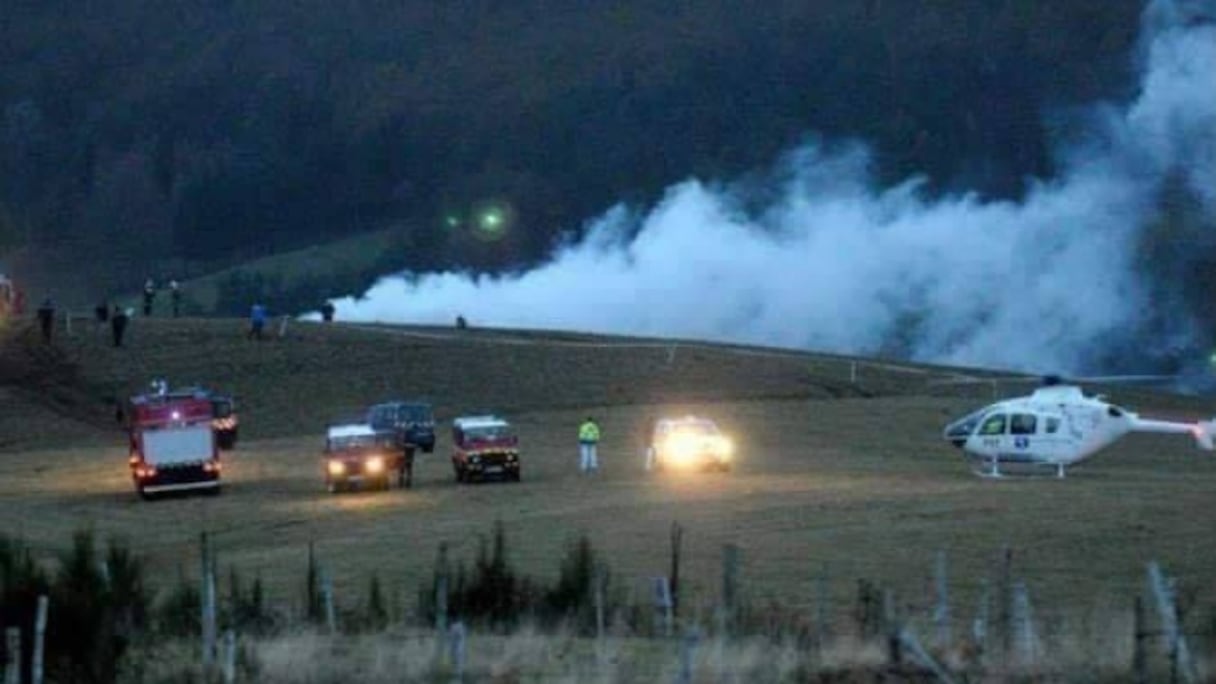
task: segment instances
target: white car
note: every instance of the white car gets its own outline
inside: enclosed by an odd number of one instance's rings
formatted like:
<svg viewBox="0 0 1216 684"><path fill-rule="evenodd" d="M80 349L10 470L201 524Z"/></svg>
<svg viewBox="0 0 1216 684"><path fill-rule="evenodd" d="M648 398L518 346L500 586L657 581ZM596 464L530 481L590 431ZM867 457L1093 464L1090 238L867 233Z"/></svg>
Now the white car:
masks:
<svg viewBox="0 0 1216 684"><path fill-rule="evenodd" d="M717 428L712 420L689 415L681 418L664 418L656 422L650 444L647 450L647 469L712 470L727 471L731 469L735 456L735 444Z"/></svg>

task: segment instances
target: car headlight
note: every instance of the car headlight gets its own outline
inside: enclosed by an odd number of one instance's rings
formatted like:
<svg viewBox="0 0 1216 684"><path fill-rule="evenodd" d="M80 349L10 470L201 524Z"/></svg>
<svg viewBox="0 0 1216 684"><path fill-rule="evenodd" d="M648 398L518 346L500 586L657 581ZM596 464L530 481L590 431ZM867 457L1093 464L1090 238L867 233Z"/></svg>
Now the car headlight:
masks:
<svg viewBox="0 0 1216 684"><path fill-rule="evenodd" d="M718 443L718 449L717 449L719 456L725 459L729 459L734 456L735 447L733 442L727 438L722 438Z"/></svg>
<svg viewBox="0 0 1216 684"><path fill-rule="evenodd" d="M374 456L369 458L365 461L364 468L366 473L373 475L383 473L385 466L384 458L380 456Z"/></svg>
<svg viewBox="0 0 1216 684"><path fill-rule="evenodd" d="M474 464L476 464L480 462L480 456L476 454L474 454L469 457L470 462Z"/></svg>
<svg viewBox="0 0 1216 684"><path fill-rule="evenodd" d="M332 460L327 463L328 473L333 476L343 476L346 472L346 467L344 463L340 461Z"/></svg>
<svg viewBox="0 0 1216 684"><path fill-rule="evenodd" d="M698 455L699 447L698 441L693 437L686 435L676 435L665 443L665 450L670 458L674 461L680 463L688 462L693 459Z"/></svg>

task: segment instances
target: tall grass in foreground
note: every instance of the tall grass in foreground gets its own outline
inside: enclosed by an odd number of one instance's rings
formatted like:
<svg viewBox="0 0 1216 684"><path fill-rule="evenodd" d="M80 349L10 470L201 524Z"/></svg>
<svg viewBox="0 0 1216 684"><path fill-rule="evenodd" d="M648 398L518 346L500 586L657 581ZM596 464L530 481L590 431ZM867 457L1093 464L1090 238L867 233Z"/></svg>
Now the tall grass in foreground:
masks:
<svg viewBox="0 0 1216 684"><path fill-rule="evenodd" d="M1146 605L1086 612L1057 610L1032 613L1025 584L1011 581L1010 552L980 613L943 619L923 602L901 603L882 586L856 579L856 602L850 615L749 601L735 548L724 549L722 596L684 595L677 615L626 592L587 538L573 539L558 562L558 576L548 583L515 570L502 525L496 525L471 564L448 556L447 546L440 546L433 576L419 587L416 610L389 601L378 576L369 576L363 594L338 602L323 561L309 552L300 606L268 605L259 579L247 581L231 566L220 574L204 535L200 556L209 583L182 573L173 584L154 588L145 585L142 561L114 541L102 553L87 533L80 533L54 563L37 563L23 544L0 537L0 626L29 632L37 597L50 597L51 628L47 633L47 681L146 684L178 682L361 683L394 682L749 682L957 681L1164 682L1206 681L1215 668L1205 657L1216 648L1216 611L1186 598L1168 601L1195 657L1181 659L1164 636L1167 624ZM21 662L20 682L30 681L31 641L24 639L20 654L7 654L0 639L0 662ZM940 609L948 608L945 557L940 554ZM212 649L202 648L205 635L230 635ZM679 542L672 545L673 567L678 567ZM202 652L212 664L204 671Z"/></svg>

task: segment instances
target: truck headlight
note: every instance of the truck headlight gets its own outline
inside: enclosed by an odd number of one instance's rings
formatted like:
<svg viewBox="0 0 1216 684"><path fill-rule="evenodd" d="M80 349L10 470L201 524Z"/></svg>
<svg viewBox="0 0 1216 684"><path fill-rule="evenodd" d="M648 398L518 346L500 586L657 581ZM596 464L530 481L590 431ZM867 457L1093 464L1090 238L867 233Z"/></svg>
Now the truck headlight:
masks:
<svg viewBox="0 0 1216 684"><path fill-rule="evenodd" d="M340 461L329 461L327 464L328 473L332 476L341 476L346 474L346 467L344 463Z"/></svg>
<svg viewBox="0 0 1216 684"><path fill-rule="evenodd" d="M383 457L379 456L368 457L364 465L366 473L373 475L379 474L383 472L385 467L385 463Z"/></svg>

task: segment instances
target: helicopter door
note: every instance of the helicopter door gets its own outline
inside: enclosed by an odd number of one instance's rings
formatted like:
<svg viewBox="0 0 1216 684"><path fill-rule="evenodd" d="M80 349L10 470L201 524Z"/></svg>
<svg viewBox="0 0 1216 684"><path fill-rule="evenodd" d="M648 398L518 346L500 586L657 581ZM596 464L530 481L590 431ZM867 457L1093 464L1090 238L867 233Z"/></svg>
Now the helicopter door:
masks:
<svg viewBox="0 0 1216 684"><path fill-rule="evenodd" d="M1009 436L1007 440L1007 456L1010 460L1023 461L1031 461L1038 460L1040 443L1037 433L1040 422L1036 414L1027 412L1011 413L1009 423Z"/></svg>
<svg viewBox="0 0 1216 684"><path fill-rule="evenodd" d="M1038 432L1035 441L1035 450L1040 453L1044 460L1056 461L1065 460L1075 451L1074 440L1071 436L1063 416L1052 414L1039 414L1038 419Z"/></svg>

